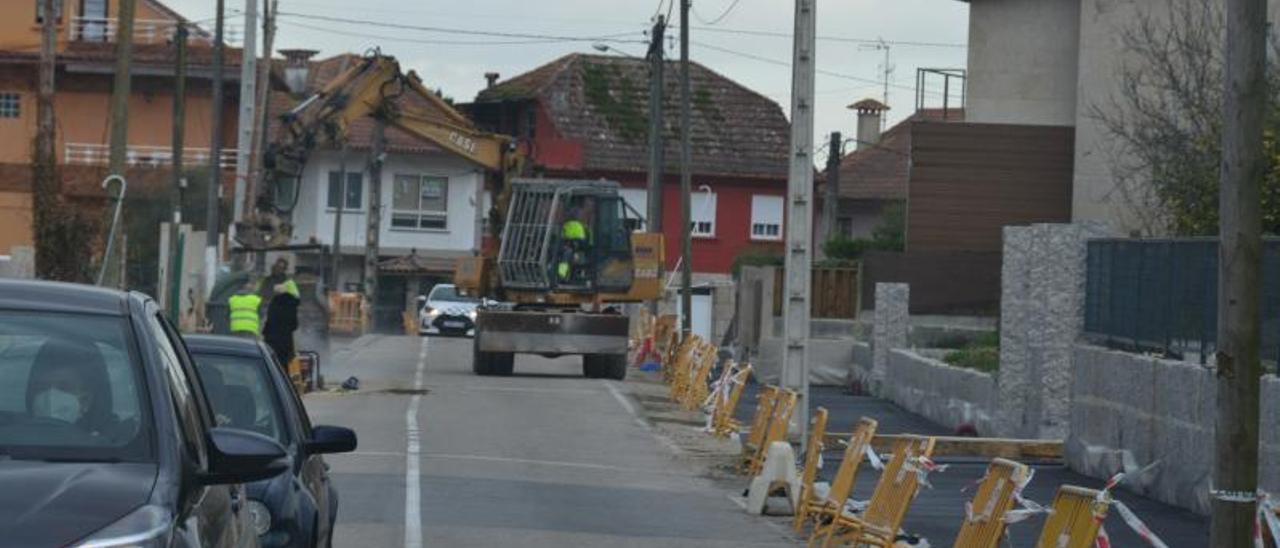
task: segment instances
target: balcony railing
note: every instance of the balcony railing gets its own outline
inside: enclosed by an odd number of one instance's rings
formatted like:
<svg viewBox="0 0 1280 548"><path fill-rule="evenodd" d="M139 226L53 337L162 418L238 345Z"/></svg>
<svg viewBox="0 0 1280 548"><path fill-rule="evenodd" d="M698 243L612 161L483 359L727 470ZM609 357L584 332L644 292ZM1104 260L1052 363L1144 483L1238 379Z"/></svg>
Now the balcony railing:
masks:
<svg viewBox="0 0 1280 548"><path fill-rule="evenodd" d="M67 28L69 40L75 42L88 42L113 43L116 39L118 20L114 18L86 17L79 16L72 18ZM132 34L134 44L164 44L171 41L176 32L178 22L170 20L135 20ZM224 39L226 43L235 44L240 42L241 25L224 25ZM212 42L212 33L202 30L190 32L191 40L202 42Z"/></svg>
<svg viewBox="0 0 1280 548"><path fill-rule="evenodd" d="M108 165L110 154L108 145L85 143L67 143L64 150L64 163L72 165ZM171 147L132 145L126 149L126 163L131 166L154 167L167 167L171 165L173 157ZM208 164L210 156L209 148L184 148L183 155L184 167L190 168L201 167ZM218 162L221 169L233 169L236 161L236 149L223 148L218 156Z"/></svg>

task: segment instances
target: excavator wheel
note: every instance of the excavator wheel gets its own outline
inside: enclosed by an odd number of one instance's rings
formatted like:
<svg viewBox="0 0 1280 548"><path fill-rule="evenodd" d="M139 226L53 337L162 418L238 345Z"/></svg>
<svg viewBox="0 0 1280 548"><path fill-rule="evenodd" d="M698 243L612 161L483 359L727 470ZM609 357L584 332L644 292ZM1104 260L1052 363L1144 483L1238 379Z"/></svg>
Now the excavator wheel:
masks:
<svg viewBox="0 0 1280 548"><path fill-rule="evenodd" d="M583 356L583 373L586 378L599 378L617 380L623 380L626 374L627 364L625 354L589 354Z"/></svg>

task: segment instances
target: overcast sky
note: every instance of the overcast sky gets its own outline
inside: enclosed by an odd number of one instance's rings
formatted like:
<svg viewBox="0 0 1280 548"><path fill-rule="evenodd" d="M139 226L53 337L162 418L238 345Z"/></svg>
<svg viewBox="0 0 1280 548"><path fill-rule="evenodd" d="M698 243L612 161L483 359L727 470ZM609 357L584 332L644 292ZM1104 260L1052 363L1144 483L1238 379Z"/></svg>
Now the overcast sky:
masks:
<svg viewBox="0 0 1280 548"><path fill-rule="evenodd" d="M532 69L569 52L593 52L593 40L536 42L527 39L443 33L360 24L355 21L476 31L548 35L559 37L611 37L610 47L621 53L643 57L650 20L661 3L657 0L474 0L467 2L428 0L281 0L277 47L318 49L323 57L347 51L360 53L376 45L419 73L430 87L438 87L459 101L469 101L484 84L483 73L496 70L504 79ZM818 36L889 41L890 62L894 69L889 90L890 124L914 111L917 67L964 68L967 37L967 3L956 0L817 0ZM783 0L695 0L691 29L691 58L778 102L787 113L790 109L790 67L765 61L790 62L794 2ZM816 79L817 101L815 131L821 140L831 131L854 132L854 115L845 106L864 97L882 98L883 51L850 41L819 40L816 61L820 73ZM211 28L214 0L166 0L178 12ZM225 0L232 25L243 27L244 0ZM928 106L942 106L941 79L927 93ZM761 31L783 33L780 37L714 31L709 29ZM666 0L661 10L674 1L673 21L678 22L678 0ZM678 58L678 42L671 41L668 58ZM309 19L289 13L335 20ZM668 36L679 36L674 27Z"/></svg>

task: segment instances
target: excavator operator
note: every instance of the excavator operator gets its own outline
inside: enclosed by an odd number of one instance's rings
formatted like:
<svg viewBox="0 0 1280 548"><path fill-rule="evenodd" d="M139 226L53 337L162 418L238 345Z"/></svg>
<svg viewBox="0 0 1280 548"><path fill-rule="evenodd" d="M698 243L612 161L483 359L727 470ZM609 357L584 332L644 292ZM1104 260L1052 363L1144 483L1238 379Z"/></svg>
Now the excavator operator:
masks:
<svg viewBox="0 0 1280 548"><path fill-rule="evenodd" d="M558 279L561 284L570 285L583 285L589 280L586 271L592 240L589 228L589 205L579 200L570 203L566 211L566 216L561 228L561 241L562 245L560 261L557 266Z"/></svg>

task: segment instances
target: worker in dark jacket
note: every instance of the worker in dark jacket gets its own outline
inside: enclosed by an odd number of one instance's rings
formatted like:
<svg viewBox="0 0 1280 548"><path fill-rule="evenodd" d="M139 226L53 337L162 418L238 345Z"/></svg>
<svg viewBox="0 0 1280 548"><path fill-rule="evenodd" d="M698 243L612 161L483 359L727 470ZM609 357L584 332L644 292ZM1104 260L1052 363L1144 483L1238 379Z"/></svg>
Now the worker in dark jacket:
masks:
<svg viewBox="0 0 1280 548"><path fill-rule="evenodd" d="M296 283L290 279L273 287L274 294L268 306L265 324L263 330L263 339L276 355L281 365L287 369L294 354L293 332L298 328L298 307L301 300Z"/></svg>

